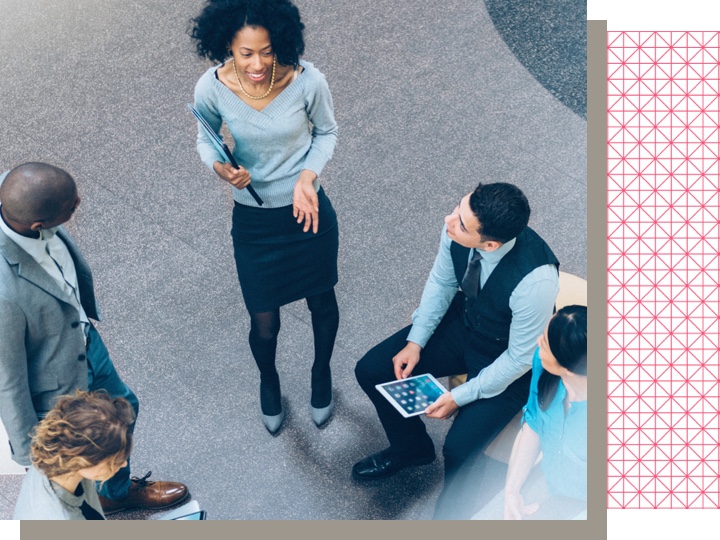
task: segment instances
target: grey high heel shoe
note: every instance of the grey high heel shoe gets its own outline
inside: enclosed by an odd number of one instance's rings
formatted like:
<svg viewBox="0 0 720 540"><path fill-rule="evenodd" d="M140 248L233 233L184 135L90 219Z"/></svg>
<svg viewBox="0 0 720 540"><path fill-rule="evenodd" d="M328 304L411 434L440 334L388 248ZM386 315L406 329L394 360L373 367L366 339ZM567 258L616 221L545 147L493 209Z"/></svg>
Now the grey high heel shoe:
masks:
<svg viewBox="0 0 720 540"><path fill-rule="evenodd" d="M270 434L274 434L278 432L286 416L286 411L283 405L280 391L279 382L276 385L268 384L264 386L261 380L260 390L261 398L261 415L263 423ZM263 413L263 397L265 401L276 402L276 400L280 400L280 413L273 415L268 415Z"/></svg>
<svg viewBox="0 0 720 540"><path fill-rule="evenodd" d="M328 406L321 408L316 408L311 405L311 416L313 420L317 427L321 427L324 424L329 420L333 413L334 407L334 396L333 396Z"/></svg>
<svg viewBox="0 0 720 540"><path fill-rule="evenodd" d="M271 416L262 414L262 420L267 430L272 434L277 433L282 425L286 415L284 408L280 414L275 415Z"/></svg>

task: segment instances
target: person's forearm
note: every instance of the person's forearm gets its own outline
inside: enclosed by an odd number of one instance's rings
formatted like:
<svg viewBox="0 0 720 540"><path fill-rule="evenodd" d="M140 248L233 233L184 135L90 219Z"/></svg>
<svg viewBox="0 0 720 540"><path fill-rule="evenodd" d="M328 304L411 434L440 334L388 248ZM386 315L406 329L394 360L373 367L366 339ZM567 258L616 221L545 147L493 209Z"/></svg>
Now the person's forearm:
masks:
<svg viewBox="0 0 720 540"><path fill-rule="evenodd" d="M519 493L521 489L528 477L537 459L541 449L539 436L526 424L524 424L515 441L509 462L508 473L507 472L505 492L515 494Z"/></svg>
<svg viewBox="0 0 720 540"><path fill-rule="evenodd" d="M309 184L313 184L317 178L317 174L313 171L309 169L303 169L300 174L298 178L297 182L301 182Z"/></svg>
<svg viewBox="0 0 720 540"><path fill-rule="evenodd" d="M453 396L458 405L463 406L478 399L490 398L499 395L514 381L523 375L531 368L533 355L538 337L543 334L545 328L552 315L554 301L558 292L557 273L553 266L544 266L536 269L525 277L512 293L509 302L512 313L512 321L510 325L508 348L476 377L453 390Z"/></svg>
<svg viewBox="0 0 720 540"><path fill-rule="evenodd" d="M424 347L448 309L458 291L458 286L453 267L450 252L450 242L443 226L440 245L434 264L424 288L420 304L412 316L413 325L408 336L408 341L412 342Z"/></svg>
<svg viewBox="0 0 720 540"><path fill-rule="evenodd" d="M27 324L23 311L13 302L0 298L0 366L0 392L2 396L0 411L0 418L7 433L12 450L12 459L23 466L29 466L30 462L29 452L31 439L29 434L38 421L30 391L28 368L28 355L25 344L25 335Z"/></svg>
<svg viewBox="0 0 720 540"><path fill-rule="evenodd" d="M214 106L211 106L207 88L199 82L195 89L194 106L202 116L209 126L218 134L222 124L222 119L217 113ZM198 131L196 141L196 147L201 159L211 170L215 170L214 163L217 161L224 163L225 159L212 142L198 121Z"/></svg>
<svg viewBox="0 0 720 540"><path fill-rule="evenodd" d="M511 384L531 369L532 353L524 355L520 358L513 358L507 350L494 361L480 372L479 375L452 390L455 401L462 406L477 400L490 398L500 394Z"/></svg>
<svg viewBox="0 0 720 540"><path fill-rule="evenodd" d="M335 120L331 94L326 82L322 80L308 97L309 101L307 112L309 119L312 123L312 143L304 162L303 167L314 172L318 177L322 172L323 168L332 157L337 139L338 128Z"/></svg>

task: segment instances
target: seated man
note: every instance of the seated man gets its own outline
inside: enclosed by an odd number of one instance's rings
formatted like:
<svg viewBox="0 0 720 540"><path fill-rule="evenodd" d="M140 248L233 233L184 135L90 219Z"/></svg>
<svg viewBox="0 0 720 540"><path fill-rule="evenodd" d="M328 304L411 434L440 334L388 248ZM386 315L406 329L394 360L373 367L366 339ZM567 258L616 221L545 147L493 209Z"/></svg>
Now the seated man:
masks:
<svg viewBox="0 0 720 540"><path fill-rule="evenodd" d="M123 397L130 402L137 415L138 403L136 396L119 377L99 334L89 319L100 320L90 269L77 247L61 225L69 220L80 202L74 180L67 172L44 163L25 163L0 176L0 416L8 434L13 460L26 467L30 466L30 433L41 418L54 407L56 398L82 390L106 390L111 397ZM177 503L188 497L187 487L180 483L147 481L147 477L130 479L128 464L102 485L100 496L105 515L131 508L163 508Z"/></svg>
<svg viewBox="0 0 720 540"><path fill-rule="evenodd" d="M476 480L458 472L465 462L478 455L521 409L528 399L532 358L536 341L551 318L555 299L559 289L557 259L545 242L527 226L530 214L529 202L519 188L506 183L482 184L464 198L445 220L439 251L423 293L420 305L413 315L413 323L370 350L356 365L356 378L374 405L391 446L353 465L353 477L358 480L384 479L407 467L431 463L435 458L434 446L420 417L403 418L375 388L376 384L428 372L437 377L466 373L469 379L427 408L427 417L448 419L458 411L444 443L445 484L435 510L435 519L462 519L471 517L474 509L463 505L479 488Z"/></svg>

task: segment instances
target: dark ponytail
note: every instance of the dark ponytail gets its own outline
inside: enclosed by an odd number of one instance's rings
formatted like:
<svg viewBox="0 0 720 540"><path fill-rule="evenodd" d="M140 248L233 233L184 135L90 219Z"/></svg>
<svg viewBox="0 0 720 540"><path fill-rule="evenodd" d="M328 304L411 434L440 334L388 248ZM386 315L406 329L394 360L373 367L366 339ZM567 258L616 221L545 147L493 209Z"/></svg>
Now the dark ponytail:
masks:
<svg viewBox="0 0 720 540"><path fill-rule="evenodd" d="M555 314L548 325L547 340L548 346L559 365L578 375L587 375L587 306L570 305L563 308ZM546 410L555 397L560 377L543 370L538 383L538 400L542 410Z"/></svg>

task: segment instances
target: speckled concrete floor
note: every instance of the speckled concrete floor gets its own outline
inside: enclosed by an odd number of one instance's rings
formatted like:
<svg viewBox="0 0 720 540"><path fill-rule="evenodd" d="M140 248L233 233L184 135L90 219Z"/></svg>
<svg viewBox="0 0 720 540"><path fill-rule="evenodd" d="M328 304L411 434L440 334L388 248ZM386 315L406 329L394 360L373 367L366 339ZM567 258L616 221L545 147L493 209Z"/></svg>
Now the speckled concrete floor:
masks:
<svg viewBox="0 0 720 540"><path fill-rule="evenodd" d="M548 91L583 118L587 118L587 94L586 27L587 13L585 0L534 0L530 2L523 0L485 0L488 11L500 35L519 60Z"/></svg>
<svg viewBox="0 0 720 540"><path fill-rule="evenodd" d="M533 208L531 225L545 237L561 261L563 270L586 277L586 122L547 91L515 57L496 30L482 2L447 0L441 7L408 0L298 0L308 35L306 57L325 73L333 93L340 133L336 153L321 179L338 212L341 236L339 297L341 323L333 366L338 407L329 427L318 431L308 414L311 349L310 317L302 302L284 307L278 363L290 416L280 436L269 437L259 418L258 377L245 340L249 325L233 266L230 236L231 193L200 163L194 148L195 125L185 107L206 64L195 57L185 30L202 3L198 0L88 0L81 3L5 1L0 4L0 54L0 170L30 160L48 161L68 169L78 181L83 202L70 228L92 266L105 319L99 327L120 373L142 400L132 464L137 475L151 469L155 478L183 480L213 519L429 519L442 481L442 460L370 486L353 483L349 469L356 460L386 445L372 406L354 381L353 365L367 349L409 321L434 258L444 215L481 180L515 182L527 193ZM9 517L19 480L0 476L0 518ZM431 420L430 431L439 446L449 425ZM144 518L136 511L118 517Z"/></svg>

